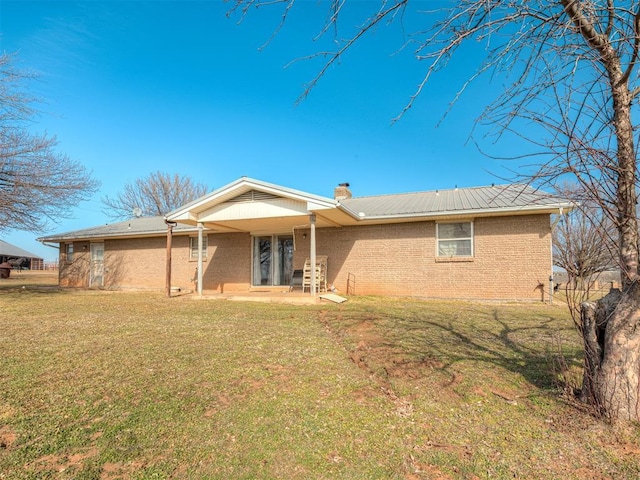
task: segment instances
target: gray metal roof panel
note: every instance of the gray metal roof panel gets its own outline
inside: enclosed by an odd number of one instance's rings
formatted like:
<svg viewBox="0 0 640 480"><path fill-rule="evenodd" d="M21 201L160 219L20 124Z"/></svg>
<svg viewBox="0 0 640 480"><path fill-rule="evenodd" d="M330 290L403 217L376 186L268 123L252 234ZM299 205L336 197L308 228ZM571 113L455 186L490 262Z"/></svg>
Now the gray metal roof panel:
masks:
<svg viewBox="0 0 640 480"><path fill-rule="evenodd" d="M465 188L446 190L350 198L338 202L355 217L363 219L399 219L405 217L428 217L448 215L470 215L486 213L506 213L526 210L549 209L561 207L569 207L570 202L525 185L513 185ZM61 242L72 239L76 240L98 238L147 236L166 234L167 228L163 216L134 218L120 222L37 238L42 242ZM196 227L178 223L174 228L174 233L185 233L197 231Z"/></svg>
<svg viewBox="0 0 640 480"><path fill-rule="evenodd" d="M568 201L525 185L514 184L497 186L465 188L365 197L355 197L340 201L346 207L355 212L362 212L367 218L409 215L435 215L444 213L493 211L497 210L514 211L538 207L543 208L551 208L562 204L569 205Z"/></svg>
<svg viewBox="0 0 640 480"><path fill-rule="evenodd" d="M0 240L0 256L15 257L35 258L40 259L41 257L27 251L9 243L3 240Z"/></svg>
<svg viewBox="0 0 640 480"><path fill-rule="evenodd" d="M66 239L84 239L110 237L135 236L158 234L164 234L167 230L167 226L162 216L157 216L153 217L146 217L134 218L120 222L71 231L38 238L39 242L55 242L62 241ZM187 231L195 231L194 227L178 224L174 228L174 232Z"/></svg>

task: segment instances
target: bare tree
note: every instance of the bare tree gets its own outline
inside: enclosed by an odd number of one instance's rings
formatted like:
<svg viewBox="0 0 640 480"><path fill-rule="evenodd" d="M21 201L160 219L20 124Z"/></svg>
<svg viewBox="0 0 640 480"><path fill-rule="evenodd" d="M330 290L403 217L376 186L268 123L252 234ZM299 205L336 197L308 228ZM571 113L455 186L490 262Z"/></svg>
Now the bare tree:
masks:
<svg viewBox="0 0 640 480"><path fill-rule="evenodd" d="M140 178L126 184L123 189L115 198L103 197L102 201L105 213L113 219L124 219L139 215L148 216L164 215L172 210L192 201L207 193L208 189L206 185L194 182L191 178L177 174L169 174L156 171L144 178Z"/></svg>
<svg viewBox="0 0 640 480"><path fill-rule="evenodd" d="M34 106L36 99L27 92L25 83L34 77L11 66L13 55L0 54L0 231L17 230L40 232L45 230L49 222L71 217L73 207L83 200L87 200L97 188L97 184L83 165L56 151L57 141L55 137L30 133L30 128L37 114Z"/></svg>
<svg viewBox="0 0 640 480"><path fill-rule="evenodd" d="M564 286L567 302L579 329L583 326L580 321L582 304L590 299L592 293L591 286L603 273L617 268L616 252L617 244L616 231L611 222L598 205L593 205L581 189L574 184L564 184L555 188L559 196L572 200L576 206L573 210L564 213L554 220L553 237L553 255L554 265L563 269L567 276L567 282Z"/></svg>
<svg viewBox="0 0 640 480"><path fill-rule="evenodd" d="M637 68L640 39L640 4L635 2L560 0L556 2L508 0L480 1L460 0L439 11L416 11L426 4L407 0L382 0L371 4L371 11L356 25L343 25L344 12L354 3L347 0L330 0L324 26L315 38L333 34L335 50L315 53L326 61L302 95L307 94L339 59L374 28L421 18L424 28L407 33L405 48L413 49L415 58L425 63L425 73L400 116L410 108L434 74L446 67L449 61L467 44L481 42L485 47L480 64L461 82L460 95L473 80L485 74L504 78L505 88L480 116L478 123L488 125L497 137L511 134L531 142L530 164L519 167L521 176L540 186L552 185L570 175L615 227L617 240L617 259L622 272L622 291L609 296L597 305L584 305L582 311L583 336L585 344L586 400L612 419L640 421L640 300L638 232L636 213L637 188L636 143L632 114L637 112L640 89ZM238 0L229 14L245 15L256 7L281 6L281 24L274 27L276 33L299 4L292 0Z"/></svg>

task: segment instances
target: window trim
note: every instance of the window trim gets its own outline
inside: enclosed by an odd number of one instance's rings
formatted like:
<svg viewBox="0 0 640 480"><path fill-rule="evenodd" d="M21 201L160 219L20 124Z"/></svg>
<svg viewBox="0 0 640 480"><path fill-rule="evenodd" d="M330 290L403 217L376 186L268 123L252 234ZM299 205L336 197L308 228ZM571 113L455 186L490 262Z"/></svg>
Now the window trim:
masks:
<svg viewBox="0 0 640 480"><path fill-rule="evenodd" d="M189 261L198 261L198 236L189 236ZM203 238L203 248L202 257L204 262L208 257L208 235L204 234L202 238Z"/></svg>
<svg viewBox="0 0 640 480"><path fill-rule="evenodd" d="M457 261L469 261L473 259L475 254L475 244L474 237L475 235L474 220L465 220L463 221L458 221L436 222L436 235L435 250L436 248L435 256L436 260ZM470 255L440 255L440 241L449 241L451 240L469 240L470 244ZM470 236L468 237L452 238L440 239L440 233L439 226L448 224L470 224Z"/></svg>

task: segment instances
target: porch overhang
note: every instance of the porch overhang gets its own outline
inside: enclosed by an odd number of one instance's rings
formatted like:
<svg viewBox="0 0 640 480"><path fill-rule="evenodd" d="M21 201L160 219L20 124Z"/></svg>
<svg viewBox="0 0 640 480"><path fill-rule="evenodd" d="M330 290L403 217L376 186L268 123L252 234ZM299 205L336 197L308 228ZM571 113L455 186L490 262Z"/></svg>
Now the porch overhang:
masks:
<svg viewBox="0 0 640 480"><path fill-rule="evenodd" d="M210 233L246 232L253 234L290 232L294 229L310 225L309 216L316 215L316 227L339 227L353 222L353 217L339 207L339 203L335 200L269 184L251 179L243 178L236 182L232 183L170 213L165 217L169 221L194 226L201 224Z"/></svg>
<svg viewBox="0 0 640 480"><path fill-rule="evenodd" d="M170 213L165 217L166 221L198 227L198 267L197 271L198 293L202 297L203 273L202 263L203 249L203 229L208 234L236 232L249 233L256 236L293 233L296 228L310 228L309 238L311 264L315 265L316 256L315 247L315 227L339 227L349 221L350 215L340 207L338 201L290 189L243 177L243 178L194 201ZM315 272L312 268L310 296L314 298L317 294Z"/></svg>

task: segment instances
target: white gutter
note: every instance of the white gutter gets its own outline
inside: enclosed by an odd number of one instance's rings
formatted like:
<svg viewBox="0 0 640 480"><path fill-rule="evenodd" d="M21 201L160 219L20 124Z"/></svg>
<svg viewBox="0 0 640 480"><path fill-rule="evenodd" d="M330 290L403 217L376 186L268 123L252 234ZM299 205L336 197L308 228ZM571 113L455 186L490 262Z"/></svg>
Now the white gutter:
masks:
<svg viewBox="0 0 640 480"><path fill-rule="evenodd" d="M434 219L440 217L452 216L467 217L483 215L484 216L494 214L510 214L540 212L543 213L547 212L552 213L556 210L565 208L570 209L574 206L568 202L561 204L557 204L529 206L518 207L482 209L450 210L437 212L421 212L401 214L371 215L357 213L341 204L337 206L359 221L389 220L396 219L414 219L418 218L429 219Z"/></svg>

